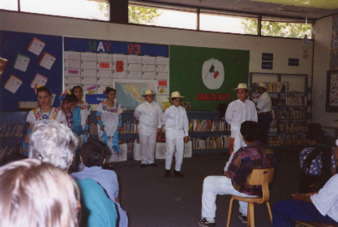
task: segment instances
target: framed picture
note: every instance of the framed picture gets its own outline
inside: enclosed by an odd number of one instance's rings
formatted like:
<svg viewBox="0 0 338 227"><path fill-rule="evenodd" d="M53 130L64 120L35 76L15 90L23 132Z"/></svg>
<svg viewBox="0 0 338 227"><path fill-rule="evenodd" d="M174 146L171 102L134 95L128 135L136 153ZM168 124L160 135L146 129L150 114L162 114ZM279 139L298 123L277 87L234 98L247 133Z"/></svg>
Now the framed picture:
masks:
<svg viewBox="0 0 338 227"><path fill-rule="evenodd" d="M338 112L338 70L331 70L327 72L327 87L326 103L326 112Z"/></svg>

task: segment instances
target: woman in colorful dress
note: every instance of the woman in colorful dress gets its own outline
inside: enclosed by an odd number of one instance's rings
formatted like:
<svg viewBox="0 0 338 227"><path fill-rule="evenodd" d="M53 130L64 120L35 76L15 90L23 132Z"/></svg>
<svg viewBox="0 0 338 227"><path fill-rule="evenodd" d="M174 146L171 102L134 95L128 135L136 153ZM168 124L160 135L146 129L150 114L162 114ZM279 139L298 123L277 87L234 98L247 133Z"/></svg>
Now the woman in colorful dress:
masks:
<svg viewBox="0 0 338 227"><path fill-rule="evenodd" d="M108 98L99 104L97 111L96 116L98 123L98 135L101 140L108 145L112 153L113 159L118 156L121 152L119 146L118 131L121 130L122 124L122 118L121 114L122 112L121 105L115 102L116 90L107 86L104 92Z"/></svg>
<svg viewBox="0 0 338 227"><path fill-rule="evenodd" d="M39 122L45 122L45 123L49 120L55 120L60 122L59 109L52 106L51 102L52 100L52 95L48 87L44 86L41 86L37 88L37 92L36 92L39 105L39 107L30 111L29 112L26 119L26 122L29 123L29 127L27 129L27 134L24 142L23 143L23 152L26 156L28 153L28 140L30 132L34 129L35 124Z"/></svg>
<svg viewBox="0 0 338 227"><path fill-rule="evenodd" d="M89 116L91 112L91 106L82 99L83 97L83 90L81 86L75 86L71 89L71 93L76 96L77 100L77 101L73 114L73 124L72 131L78 135L79 139L79 147L85 142L87 141L87 138L89 130Z"/></svg>
<svg viewBox="0 0 338 227"><path fill-rule="evenodd" d="M77 99L75 95L71 94L71 92L69 91L64 91L60 96L61 103L60 110L60 114L59 112L60 118L60 123L67 125L71 130L73 126L73 112L75 108L77 101Z"/></svg>

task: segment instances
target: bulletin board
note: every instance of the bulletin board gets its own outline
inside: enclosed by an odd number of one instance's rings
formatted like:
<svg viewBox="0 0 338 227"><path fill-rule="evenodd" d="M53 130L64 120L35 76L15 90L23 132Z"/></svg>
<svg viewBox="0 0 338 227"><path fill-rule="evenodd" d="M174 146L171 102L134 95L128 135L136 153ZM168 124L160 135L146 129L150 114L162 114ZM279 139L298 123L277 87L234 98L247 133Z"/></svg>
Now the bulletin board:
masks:
<svg viewBox="0 0 338 227"><path fill-rule="evenodd" d="M172 45L170 48L170 91L179 91L182 96L185 96L184 102L188 102L191 106L191 110L204 110L209 111L218 110L219 103L227 103L237 98L233 89L237 87L238 83L248 83L249 67L249 51L243 50L236 50L209 48L198 47L178 46Z"/></svg>
<svg viewBox="0 0 338 227"><path fill-rule="evenodd" d="M17 111L19 106L19 102L36 102L35 85L37 84L44 85L50 88L51 92L57 95L61 94L62 84L62 37L25 33L5 31L0 31L0 92L1 96L0 101L0 111ZM53 106L59 106L59 101L56 97Z"/></svg>
<svg viewBox="0 0 338 227"><path fill-rule="evenodd" d="M86 101L91 104L98 104L107 98L103 93L107 85L117 90L116 99L123 109L128 110L134 110L138 104L144 102L143 93L145 89L150 89L157 94L156 100L161 106L163 102L167 102L167 98L169 93L169 60L168 53L169 47L166 45L124 42L104 40L96 40L64 37L64 88L69 89L79 84L83 89L86 96Z"/></svg>

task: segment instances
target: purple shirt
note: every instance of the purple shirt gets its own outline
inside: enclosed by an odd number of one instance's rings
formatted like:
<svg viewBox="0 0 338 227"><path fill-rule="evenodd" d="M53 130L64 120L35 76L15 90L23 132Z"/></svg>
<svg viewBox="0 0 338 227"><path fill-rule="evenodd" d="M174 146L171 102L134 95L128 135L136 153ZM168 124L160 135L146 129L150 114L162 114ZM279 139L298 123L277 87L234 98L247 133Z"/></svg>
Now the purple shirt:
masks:
<svg viewBox="0 0 338 227"><path fill-rule="evenodd" d="M235 154L225 174L227 177L231 178L233 187L238 191L250 195L261 195L261 186L254 186L249 184L249 177L253 169L275 168L276 164L276 159L274 154L272 150L266 145L260 142L254 142L245 147L240 148Z"/></svg>

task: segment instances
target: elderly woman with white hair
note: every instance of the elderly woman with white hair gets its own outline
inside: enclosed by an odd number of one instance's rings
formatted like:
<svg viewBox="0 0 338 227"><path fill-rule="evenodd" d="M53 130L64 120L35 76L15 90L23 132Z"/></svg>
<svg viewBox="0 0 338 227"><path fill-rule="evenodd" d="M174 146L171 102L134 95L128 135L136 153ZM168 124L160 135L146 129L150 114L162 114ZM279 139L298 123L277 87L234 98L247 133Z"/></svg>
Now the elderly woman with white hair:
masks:
<svg viewBox="0 0 338 227"><path fill-rule="evenodd" d="M66 171L67 171L71 164L74 156L74 153L78 143L78 139L67 126L55 121L50 121L48 122L36 125L30 137L29 156L31 158L38 159L44 162L50 163ZM82 199L81 204L88 209L82 209L81 222L81 226L96 227L105 227L109 226L116 227L118 216L115 205L108 197L101 186L94 180L88 178L86 179L76 181L81 191L81 195ZM63 184L63 182L59 180L59 184ZM82 211L89 211L89 214ZM66 227L70 225L62 225Z"/></svg>
<svg viewBox="0 0 338 227"><path fill-rule="evenodd" d="M57 227L75 227L79 226L77 217L80 206L79 190L74 180L64 171L48 163L42 163L41 161L33 159L27 159L10 163L0 168L0 222L0 226L12 227L17 226L34 226Z"/></svg>
<svg viewBox="0 0 338 227"><path fill-rule="evenodd" d="M44 162L52 163L54 165L62 169L67 170L71 164L74 156L74 152L77 147L78 143L78 139L70 129L65 125L59 123L55 121L49 121L46 123L40 123L35 126L33 131L30 137L29 144L29 157L38 159Z"/></svg>

